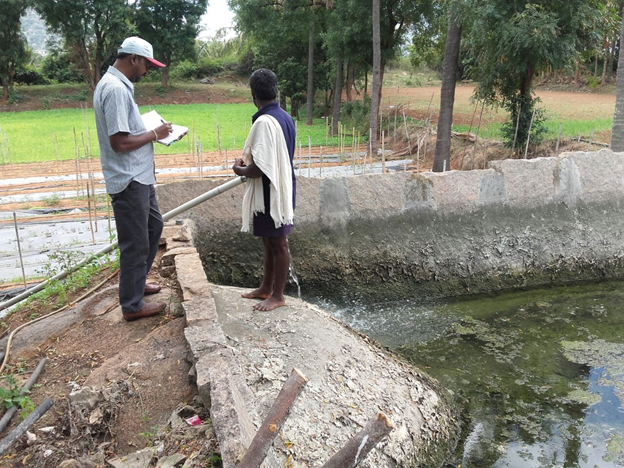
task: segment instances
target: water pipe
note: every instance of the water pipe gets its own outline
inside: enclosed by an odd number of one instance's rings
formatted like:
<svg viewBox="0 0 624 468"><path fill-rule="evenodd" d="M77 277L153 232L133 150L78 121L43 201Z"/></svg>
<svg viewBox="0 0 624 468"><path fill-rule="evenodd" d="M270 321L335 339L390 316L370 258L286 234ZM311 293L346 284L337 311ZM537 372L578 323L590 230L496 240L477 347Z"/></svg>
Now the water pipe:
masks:
<svg viewBox="0 0 624 468"><path fill-rule="evenodd" d="M26 299L33 294L42 290L49 284L54 281L62 280L74 272L101 256L111 252L118 247L118 243L115 242L92 254L77 264L67 270L63 271L16 296L4 302L0 303L0 311L1 311ZM220 194L246 182L246 178L242 175L237 178L227 182L187 202L168 212L163 215L163 220L166 221Z"/></svg>

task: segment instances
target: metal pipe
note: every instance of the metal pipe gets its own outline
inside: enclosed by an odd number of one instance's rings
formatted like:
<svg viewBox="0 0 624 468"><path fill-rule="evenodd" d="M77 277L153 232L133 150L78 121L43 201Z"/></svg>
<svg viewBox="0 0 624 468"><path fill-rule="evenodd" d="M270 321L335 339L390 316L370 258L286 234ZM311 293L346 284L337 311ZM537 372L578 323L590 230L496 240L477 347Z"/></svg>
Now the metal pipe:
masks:
<svg viewBox="0 0 624 468"><path fill-rule="evenodd" d="M118 243L116 242L105 247L89 256L74 266L48 279L34 287L27 290L11 299L4 302L0 303L0 311L1 311L26 299L33 294L42 290L51 282L63 279L99 257L108 253L117 248ZM199 196L168 212L163 215L163 220L167 221L176 216L222 193L246 182L246 178L242 175L237 178L227 182Z"/></svg>
<svg viewBox="0 0 624 468"><path fill-rule="evenodd" d="M53 401L51 398L47 398L32 412L10 433L0 442L0 455L3 455L11 446L15 442L33 426L49 409L53 405Z"/></svg>
<svg viewBox="0 0 624 468"><path fill-rule="evenodd" d="M21 390L20 395L24 395L28 393L32 388L42 371L47 361L47 358L43 358L35 369L30 377L26 383ZM9 423L14 415L18 410L18 406L14 405L10 408L9 407L0 421L0 433L2 433ZM3 355L2 359L4 359L4 352Z"/></svg>

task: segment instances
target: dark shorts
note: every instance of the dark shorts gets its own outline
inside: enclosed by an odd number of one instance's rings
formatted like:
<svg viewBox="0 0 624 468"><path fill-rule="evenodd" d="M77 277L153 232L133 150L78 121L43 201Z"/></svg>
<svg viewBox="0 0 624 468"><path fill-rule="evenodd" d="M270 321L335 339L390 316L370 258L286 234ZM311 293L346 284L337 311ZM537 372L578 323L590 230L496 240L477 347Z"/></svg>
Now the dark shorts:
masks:
<svg viewBox="0 0 624 468"><path fill-rule="evenodd" d="M270 214L256 213L253 218L253 235L259 237L279 237L288 236L292 231L294 225L284 225L279 228L275 228L275 224Z"/></svg>

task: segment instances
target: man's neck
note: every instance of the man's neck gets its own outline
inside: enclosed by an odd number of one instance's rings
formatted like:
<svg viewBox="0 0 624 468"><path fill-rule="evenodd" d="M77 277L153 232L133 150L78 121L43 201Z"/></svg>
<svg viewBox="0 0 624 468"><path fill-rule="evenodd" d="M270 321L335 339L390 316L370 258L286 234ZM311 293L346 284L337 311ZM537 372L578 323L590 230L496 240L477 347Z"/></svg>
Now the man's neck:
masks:
<svg viewBox="0 0 624 468"><path fill-rule="evenodd" d="M111 66L116 69L121 73L130 81L130 69L125 62L118 60L116 60L114 64Z"/></svg>
<svg viewBox="0 0 624 468"><path fill-rule="evenodd" d="M273 100L269 100L271 101L258 101L258 110L260 110L266 106L277 101Z"/></svg>

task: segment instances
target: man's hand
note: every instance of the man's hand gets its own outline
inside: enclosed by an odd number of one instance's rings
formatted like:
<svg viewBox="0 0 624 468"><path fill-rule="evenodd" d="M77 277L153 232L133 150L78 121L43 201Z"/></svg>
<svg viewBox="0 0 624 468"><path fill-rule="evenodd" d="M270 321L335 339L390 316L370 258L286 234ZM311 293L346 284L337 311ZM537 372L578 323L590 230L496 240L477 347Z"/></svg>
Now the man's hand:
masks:
<svg viewBox="0 0 624 468"><path fill-rule="evenodd" d="M240 158L236 158L235 161L234 165L232 167L234 173L240 176L241 175L243 175L240 170L241 168L246 167L246 166L242 159Z"/></svg>
<svg viewBox="0 0 624 468"><path fill-rule="evenodd" d="M168 136L172 131L172 124L168 122L164 122L163 124L153 130L156 132L156 133L159 140L164 138Z"/></svg>
<svg viewBox="0 0 624 468"><path fill-rule="evenodd" d="M244 176L250 178L255 178L262 177L262 173L258 167L257 167L253 161L248 167L241 158L237 158L232 168L234 173L239 176Z"/></svg>

